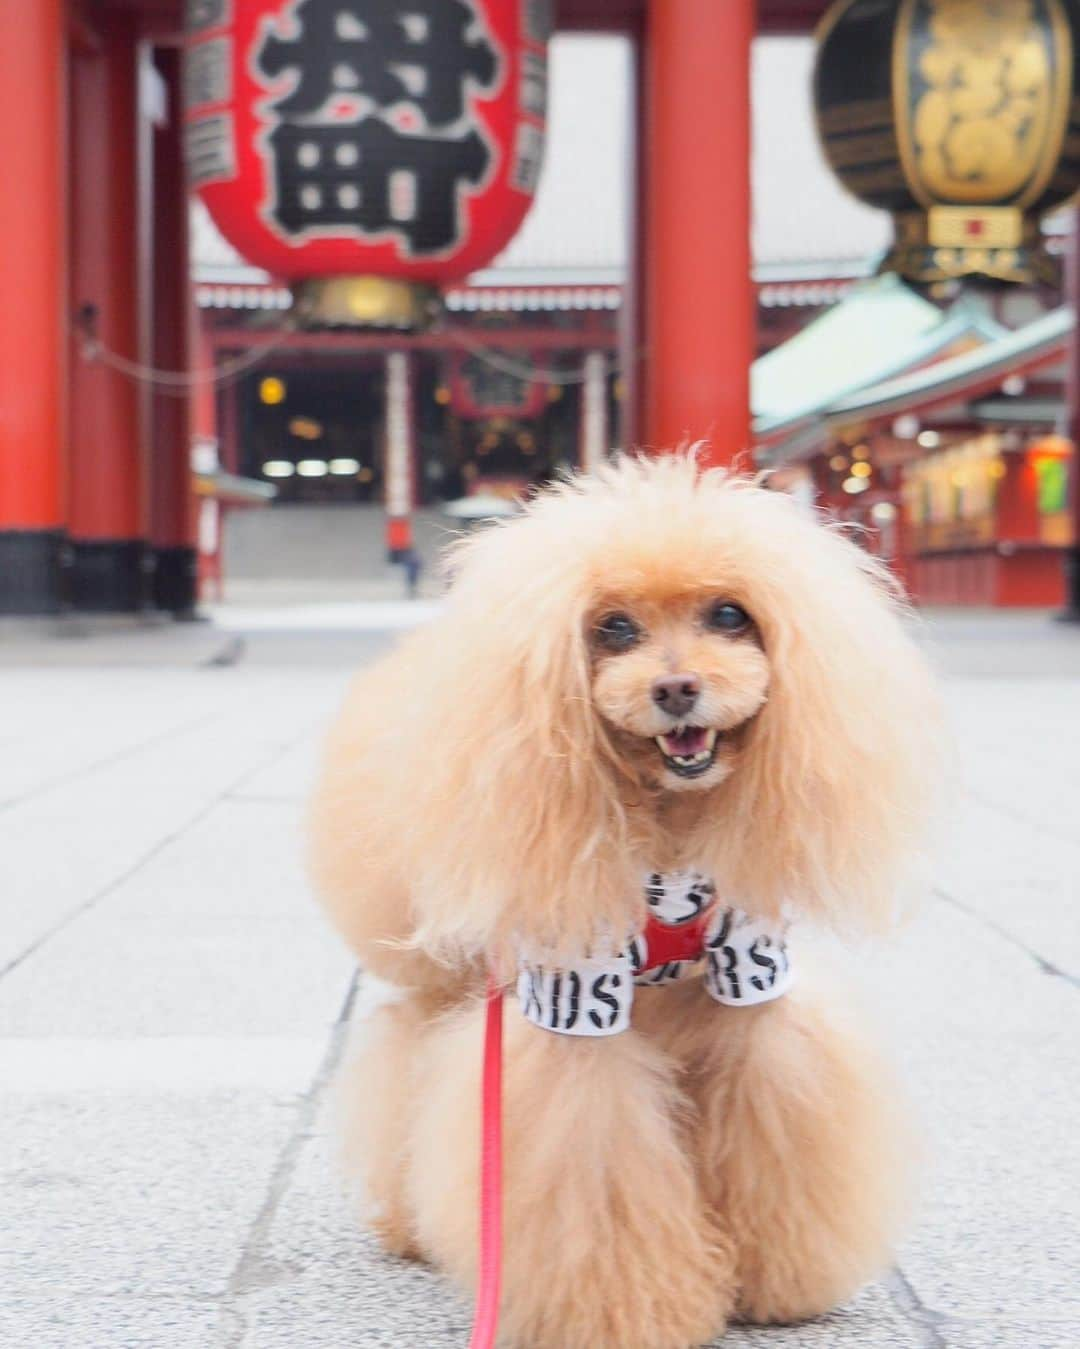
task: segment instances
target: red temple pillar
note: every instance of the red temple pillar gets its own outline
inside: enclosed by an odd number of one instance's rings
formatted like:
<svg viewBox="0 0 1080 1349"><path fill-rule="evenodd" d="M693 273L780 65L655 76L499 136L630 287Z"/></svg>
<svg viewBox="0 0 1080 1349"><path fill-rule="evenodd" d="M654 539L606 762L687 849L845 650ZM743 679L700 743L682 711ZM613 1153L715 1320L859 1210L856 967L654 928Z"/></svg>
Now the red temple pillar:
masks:
<svg viewBox="0 0 1080 1349"><path fill-rule="evenodd" d="M644 437L644 359L646 218L647 212L645 154L646 130L645 34L643 24L637 24L631 32L631 133L627 169L629 210L626 237L627 263L618 318L619 413L616 444L631 452L642 445Z"/></svg>
<svg viewBox="0 0 1080 1349"><path fill-rule="evenodd" d="M215 401L215 416L217 432L219 460L224 470L234 474L240 474L242 468L240 446L240 411L239 404L241 384L233 382L219 389ZM215 360L215 349L210 346L210 359Z"/></svg>
<svg viewBox="0 0 1080 1349"><path fill-rule="evenodd" d="M146 492L140 391L130 374L81 353L87 336L100 341L104 350L132 363L140 356L138 324L138 136L139 110L136 24L130 14L114 13L103 27L99 50L77 52L72 63L71 108L72 185L72 250L71 309L78 328L71 369L71 448L69 529L72 545L72 600L78 610L133 611L147 602Z"/></svg>
<svg viewBox="0 0 1080 1349"><path fill-rule="evenodd" d="M214 351L210 333L196 316L194 323L196 342L196 364L199 378L193 389L193 409L192 414L194 433L200 442L211 443L220 450L217 407L217 389L212 377L215 363Z"/></svg>
<svg viewBox="0 0 1080 1349"><path fill-rule="evenodd" d="M579 423L579 467L588 473L599 467L607 457L609 450L607 374L608 364L606 352L593 351L586 354L583 361Z"/></svg>
<svg viewBox="0 0 1080 1349"><path fill-rule="evenodd" d="M1074 327L1067 349L1066 364L1067 430L1073 447L1073 455L1069 468L1069 491L1074 534L1072 543L1064 557L1065 570L1066 604L1061 619L1080 624L1080 327ZM1066 300L1080 320L1080 206L1072 210L1072 223L1065 277L1066 283Z"/></svg>
<svg viewBox="0 0 1080 1349"><path fill-rule="evenodd" d="M161 370L180 373L191 371L194 337L193 298L189 275L188 202L183 146L181 91L181 52L175 46L156 50L154 60L166 90L166 116L153 136L152 247L152 363ZM155 390L151 404L153 454L150 503L151 535L155 558L153 593L155 605L182 617L193 614L197 593L196 515L192 484L192 399L190 393L175 387Z"/></svg>
<svg viewBox="0 0 1080 1349"><path fill-rule="evenodd" d="M416 380L415 357L410 351L392 351L385 357L384 481L387 557L392 562L407 562L414 553L413 514L416 492L416 449L414 400Z"/></svg>
<svg viewBox="0 0 1080 1349"><path fill-rule="evenodd" d="M0 419L0 614L55 613L61 606L65 516L63 459L66 383L66 248L65 169L66 5L60 0L0 0L0 126L4 126L4 189L0 194Z"/></svg>
<svg viewBox="0 0 1080 1349"><path fill-rule="evenodd" d="M708 438L707 462L725 464L750 447L749 373L754 354L754 308L750 248L750 52L756 21L755 0L650 0L646 33L644 195L646 206L644 325L645 370L643 439L651 450L669 450L682 441Z"/></svg>

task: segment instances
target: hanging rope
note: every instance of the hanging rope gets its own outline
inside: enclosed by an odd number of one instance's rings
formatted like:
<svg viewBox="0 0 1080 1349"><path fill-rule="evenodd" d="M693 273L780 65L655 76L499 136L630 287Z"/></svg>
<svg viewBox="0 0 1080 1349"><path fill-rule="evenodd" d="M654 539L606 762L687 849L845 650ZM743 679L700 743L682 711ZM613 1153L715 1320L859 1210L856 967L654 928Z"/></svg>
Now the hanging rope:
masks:
<svg viewBox="0 0 1080 1349"><path fill-rule="evenodd" d="M287 321L272 340L208 369L185 371L164 370L126 357L108 347L93 333L94 313L83 311L73 330L81 342L81 354L84 360L106 366L136 382L148 385L164 395L183 397L196 387L228 387L284 347L296 329L295 321ZM448 331L444 334L449 345L458 348L491 368L527 383L542 382L558 386L570 386L584 383L587 378L586 371L539 368L526 361L519 361L462 334ZM620 373L621 365L616 357L605 357L603 376Z"/></svg>
<svg viewBox="0 0 1080 1349"><path fill-rule="evenodd" d="M185 395L193 388L203 386L225 386L255 367L284 344L284 337L278 340L207 370L177 371L162 370L121 356L96 339L90 338L83 341L82 356L88 361L101 363L138 382L150 385L159 392Z"/></svg>
<svg viewBox="0 0 1080 1349"><path fill-rule="evenodd" d="M80 310L71 331L80 341L80 354L84 360L109 367L129 379L150 386L160 393L183 398L195 388L229 386L281 348L288 340L295 328L294 321L288 320L269 342L210 368L179 371L161 369L126 357L110 348L98 338L94 330L97 316L95 306L85 305Z"/></svg>

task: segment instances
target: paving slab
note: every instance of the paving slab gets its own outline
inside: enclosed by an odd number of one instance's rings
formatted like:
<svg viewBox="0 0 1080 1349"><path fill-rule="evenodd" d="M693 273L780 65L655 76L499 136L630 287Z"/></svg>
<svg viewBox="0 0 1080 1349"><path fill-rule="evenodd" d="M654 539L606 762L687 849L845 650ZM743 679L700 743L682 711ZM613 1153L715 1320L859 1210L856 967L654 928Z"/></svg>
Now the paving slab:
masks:
<svg viewBox="0 0 1080 1349"><path fill-rule="evenodd" d="M306 805L303 801L227 794L147 861L137 872L118 885L109 898L107 914L149 918L295 918L312 928L313 907L306 876L304 855Z"/></svg>
<svg viewBox="0 0 1080 1349"><path fill-rule="evenodd" d="M112 890L227 793L236 792L300 743L310 756L336 704L344 674L309 674L287 680L263 673L201 674L124 671L119 679L96 669L77 674L44 671L39 681L20 673L5 677L5 688L13 684L20 713L3 703L9 729L23 717L23 763L33 764L35 746L44 745L43 767L8 778L14 792L0 816L0 970L18 958L42 936ZM61 748L83 724L99 729L82 735L81 750L63 770ZM167 731L155 734L149 715L153 704L160 708ZM115 728L115 748L110 748L109 727Z"/></svg>
<svg viewBox="0 0 1080 1349"><path fill-rule="evenodd" d="M865 1290L848 1305L828 1315L797 1326L777 1326L763 1327L733 1326L709 1349L819 1349L845 1349L870 1345L877 1349L925 1349L926 1341L922 1328L905 1317L885 1287L874 1285Z"/></svg>
<svg viewBox="0 0 1080 1349"><path fill-rule="evenodd" d="M1018 1323L995 1321L972 1324L950 1321L943 1324L939 1329L940 1343L947 1349L1076 1349L1077 1337L1075 1322L1070 1320L1063 1322L1022 1322Z"/></svg>
<svg viewBox="0 0 1080 1349"><path fill-rule="evenodd" d="M458 1349L467 1342L471 1319L471 1307L444 1279L425 1265L398 1260L383 1253L349 1210L334 1159L329 1120L324 1114L304 1149L262 1244L256 1249L245 1279L237 1286L234 1306L244 1325L243 1349L290 1349L301 1342L306 1349L340 1349L344 1327L348 1327L348 1344L356 1349L373 1349L377 1346L425 1345L437 1349Z"/></svg>
<svg viewBox="0 0 1080 1349"><path fill-rule="evenodd" d="M115 915L105 909L87 915L58 934L38 956L23 963L0 984L0 1036L114 1036L179 1035L280 1035L329 1028L352 980L353 962L319 918L190 916L178 917Z"/></svg>
<svg viewBox="0 0 1080 1349"><path fill-rule="evenodd" d="M0 852L5 879L0 896L0 969L64 920L101 901L205 813L228 789L241 787L249 774L271 761L281 748L275 742L245 741L223 734L191 737L183 748L157 743L129 759L105 765L88 777L70 780L0 813Z"/></svg>
<svg viewBox="0 0 1080 1349"><path fill-rule="evenodd" d="M192 669L210 665L228 645L228 636L207 622L177 622L161 617L66 615L59 618L31 619L0 619L0 670L106 668L114 669L163 668Z"/></svg>
<svg viewBox="0 0 1080 1349"><path fill-rule="evenodd" d="M918 616L917 630L937 668L949 676L975 679L992 678L1026 678L1040 679L1080 676L1080 625L1059 623L1055 611L963 608L923 609Z"/></svg>
<svg viewBox="0 0 1080 1349"><path fill-rule="evenodd" d="M2 1134L4 1221L0 1228L0 1302L16 1296L34 1299L171 1298L192 1301L223 1297L294 1119L305 1083L292 1093L232 1090L201 1094L162 1092L127 1096L106 1091L9 1097L0 1120ZM34 1346L38 1327L31 1322L11 1345ZM86 1345L122 1345L118 1338L103 1338Z"/></svg>
<svg viewBox="0 0 1080 1349"><path fill-rule="evenodd" d="M1080 1282L1076 1277L1080 1237L1080 1151L1075 1144L1075 1122L1080 1093L1077 990L1065 980L1045 974L1036 961L998 934L945 903L929 901L920 918L877 963L879 1005L892 1021L925 1137L925 1165L916 1227L899 1260L919 1303L942 1317L1000 1322L1035 1322L1049 1313L1080 1329Z"/></svg>
<svg viewBox="0 0 1080 1349"><path fill-rule="evenodd" d="M309 799L315 784L323 746L323 735L313 735L253 773L232 795L244 799L277 800L304 803Z"/></svg>
<svg viewBox="0 0 1080 1349"><path fill-rule="evenodd" d="M938 861L934 882L938 893L996 926L1015 941L1080 982L1080 922L1070 920L1080 902L1080 829L1074 828L1072 837L1063 837L1019 815L1008 816L1008 827L1002 827L1002 812L968 796L954 812L949 844Z"/></svg>
<svg viewBox="0 0 1080 1349"><path fill-rule="evenodd" d="M228 1343L228 1311L215 1303L204 1303L189 1297L75 1297L59 1289L43 1295L6 1294L0 1301L0 1343L18 1349L105 1349L209 1349Z"/></svg>
<svg viewBox="0 0 1080 1349"><path fill-rule="evenodd" d="M70 687L52 677L45 686L55 694L43 707L35 704L43 690L36 680L33 699L27 687L14 688L5 680L11 728L5 736L0 761L0 809L86 774L142 750L148 743L159 744L204 725L218 711L206 697L189 697L182 689L166 708L160 706L160 691L152 700L143 696L146 688L102 689L90 708L86 698L72 699Z"/></svg>

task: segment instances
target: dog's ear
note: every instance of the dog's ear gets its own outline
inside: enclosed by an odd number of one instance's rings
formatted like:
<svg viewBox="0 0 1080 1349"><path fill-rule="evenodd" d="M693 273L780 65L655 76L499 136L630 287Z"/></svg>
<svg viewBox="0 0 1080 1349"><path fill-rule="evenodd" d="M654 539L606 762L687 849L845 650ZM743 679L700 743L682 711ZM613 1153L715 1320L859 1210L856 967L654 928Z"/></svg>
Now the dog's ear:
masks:
<svg viewBox="0 0 1080 1349"><path fill-rule="evenodd" d="M592 709L590 667L583 628L591 594L588 572L570 539L554 537L545 519L530 517L483 532L454 553L454 588L424 648L439 662L438 675L423 682L432 691L409 734L418 736L420 753L407 831L419 940L430 946L502 953L519 941L552 950L580 950L600 934L629 931L638 894L629 873L624 821L605 738Z"/></svg>
<svg viewBox="0 0 1080 1349"><path fill-rule="evenodd" d="M777 493L731 490L733 533L746 532L738 553L751 563L752 608L772 668L768 700L751 729L744 756L723 797L724 827L716 831L716 871L749 905L812 915L849 928L872 929L886 924L896 913L921 856L941 774L942 726L935 685L910 632L913 622L886 571L842 531L822 525Z"/></svg>

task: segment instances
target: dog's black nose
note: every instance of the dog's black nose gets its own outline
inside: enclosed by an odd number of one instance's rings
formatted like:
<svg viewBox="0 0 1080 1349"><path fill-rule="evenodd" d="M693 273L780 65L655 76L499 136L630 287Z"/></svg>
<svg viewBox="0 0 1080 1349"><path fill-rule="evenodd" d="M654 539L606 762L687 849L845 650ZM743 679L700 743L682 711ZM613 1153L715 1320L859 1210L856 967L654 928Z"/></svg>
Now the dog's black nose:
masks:
<svg viewBox="0 0 1080 1349"><path fill-rule="evenodd" d="M651 695L654 702L660 709L677 718L685 716L694 706L701 692L701 683L696 675L686 673L658 678L652 682Z"/></svg>

